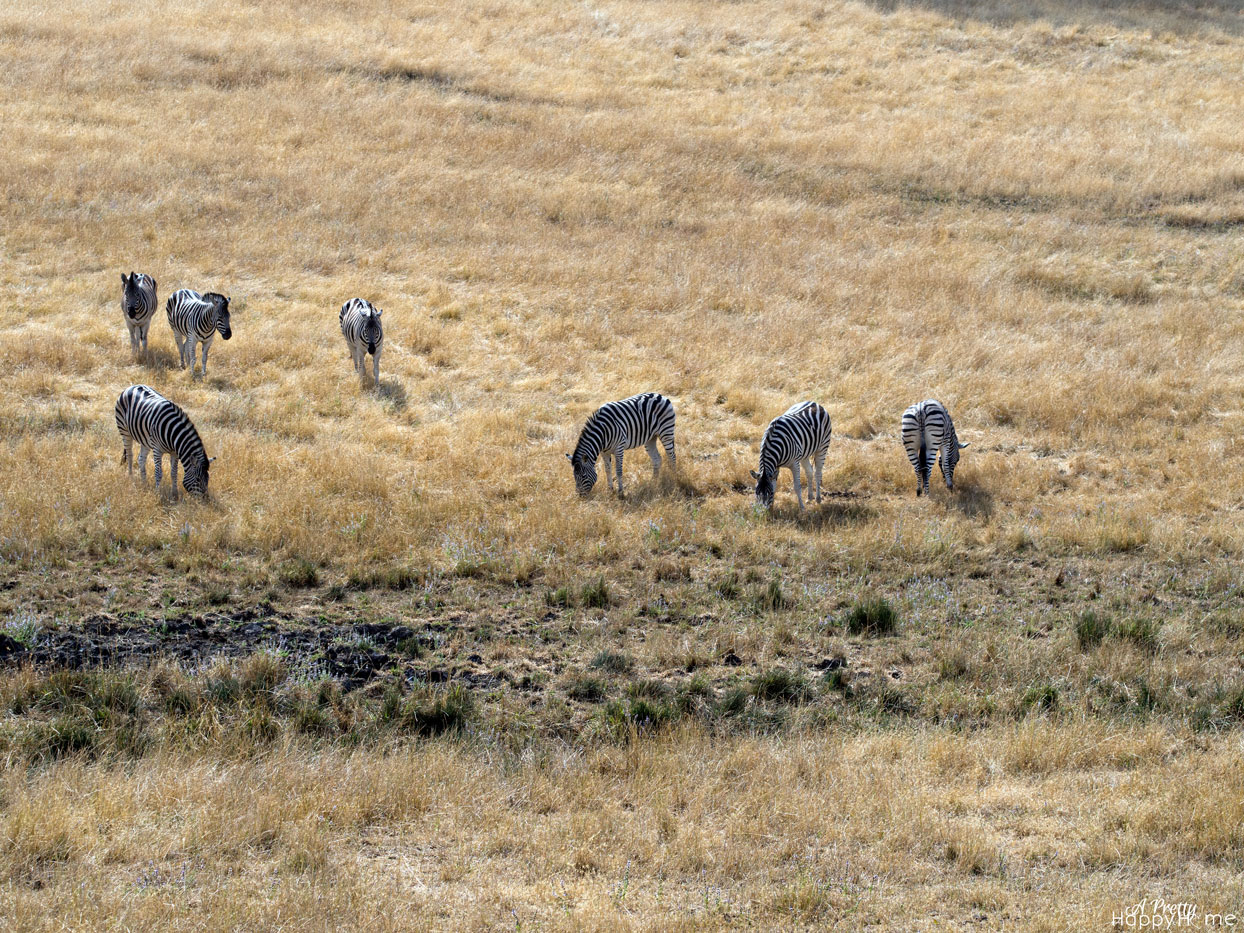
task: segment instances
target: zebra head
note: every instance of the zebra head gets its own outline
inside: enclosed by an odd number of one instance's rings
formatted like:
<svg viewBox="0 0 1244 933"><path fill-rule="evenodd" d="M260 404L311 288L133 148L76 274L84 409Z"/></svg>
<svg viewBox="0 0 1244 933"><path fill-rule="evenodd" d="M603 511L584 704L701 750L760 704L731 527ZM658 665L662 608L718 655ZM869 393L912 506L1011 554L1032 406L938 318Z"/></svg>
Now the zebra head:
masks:
<svg viewBox="0 0 1244 933"><path fill-rule="evenodd" d="M380 318L382 314L382 310L370 304L369 309L364 312L363 319L362 336L366 343L368 353L374 355L378 344L381 338L381 331Z"/></svg>
<svg viewBox="0 0 1244 933"><path fill-rule="evenodd" d="M757 502L767 508L771 509L774 501L777 473L776 469L772 471L762 468L765 472L749 471L751 476L756 480L755 494Z"/></svg>
<svg viewBox="0 0 1244 933"><path fill-rule="evenodd" d="M229 298L218 293L208 293L203 296L204 300L214 305L216 316L216 328L223 340L230 340L232 333L230 323Z"/></svg>
<svg viewBox="0 0 1244 933"><path fill-rule="evenodd" d="M138 282L138 275L132 272L128 277L122 272L121 276L123 287L123 310L127 318L136 320L140 317L144 309Z"/></svg>
<svg viewBox="0 0 1244 933"><path fill-rule="evenodd" d="M185 469L183 481L183 485L187 492L206 499L208 490L210 464L215 458L209 458L204 454L200 457L192 460L185 464Z"/></svg>
<svg viewBox="0 0 1244 933"><path fill-rule="evenodd" d="M583 456L574 456L570 454L565 455L572 464L577 492L580 497L585 497L589 495L597 480L597 475L595 459L590 460Z"/></svg>

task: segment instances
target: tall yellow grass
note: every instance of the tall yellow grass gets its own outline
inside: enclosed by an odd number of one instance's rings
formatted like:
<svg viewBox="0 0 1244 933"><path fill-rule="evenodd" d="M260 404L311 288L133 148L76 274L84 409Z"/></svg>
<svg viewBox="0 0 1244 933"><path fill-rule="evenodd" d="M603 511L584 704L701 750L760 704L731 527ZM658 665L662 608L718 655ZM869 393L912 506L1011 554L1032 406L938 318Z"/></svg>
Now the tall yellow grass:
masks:
<svg viewBox="0 0 1244 933"><path fill-rule="evenodd" d="M934 560L969 549L1237 554L1244 292L1235 224L1244 216L1238 93L1239 17L1228 7L1188 20L1175 6L1122 14L1076 6L884 8L861 4L456 4L442 8L358 3L110 5L84 0L53 9L22 5L1 12L0 179L6 222L0 237L0 553L35 565L90 551L122 559L165 548L203 560L294 555L342 567L392 560L447 571L466 558L512 573L556 575L566 563L624 570L652 522L693 546L722 545L734 556L825 566L849 557ZM649 388L676 399L684 486L621 506L603 496L578 504L563 454L597 403ZM804 525L756 522L741 491L766 421L800 398L820 399L836 421L827 485L867 507ZM123 475L112 417L114 398L131 382L148 382L191 412L213 456L211 504L167 506ZM120 315L118 271L153 273L164 297L179 286L218 289L233 297L235 340L217 344L206 384L177 369L162 311L153 326L151 361L131 360ZM929 395L946 402L967 442L959 496L918 502L895 432L902 408ZM336 307L358 294L386 308L386 374L378 392L360 391L336 327Z"/></svg>

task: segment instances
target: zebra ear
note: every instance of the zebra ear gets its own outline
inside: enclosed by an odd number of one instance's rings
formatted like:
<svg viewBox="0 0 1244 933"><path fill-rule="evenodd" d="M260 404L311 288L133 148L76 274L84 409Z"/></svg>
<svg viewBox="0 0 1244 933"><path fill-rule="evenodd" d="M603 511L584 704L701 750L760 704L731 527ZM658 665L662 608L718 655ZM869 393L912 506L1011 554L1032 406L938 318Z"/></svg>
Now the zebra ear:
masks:
<svg viewBox="0 0 1244 933"><path fill-rule="evenodd" d="M375 315L377 318L381 317L382 313L383 313L382 309L378 308L375 308Z"/></svg>
<svg viewBox="0 0 1244 933"><path fill-rule="evenodd" d="M566 453L565 455L566 459L572 462L573 462L573 458L571 454L570 453Z"/></svg>
<svg viewBox="0 0 1244 933"><path fill-rule="evenodd" d="M213 462L218 458L214 457L209 457L207 461L209 464Z"/></svg>
<svg viewBox="0 0 1244 933"><path fill-rule="evenodd" d="M966 443L960 443L959 446L959 450L964 449L970 446L970 444Z"/></svg>
<svg viewBox="0 0 1244 933"><path fill-rule="evenodd" d="M753 470L748 470L753 479L759 480L762 475Z"/></svg>
<svg viewBox="0 0 1244 933"><path fill-rule="evenodd" d="M121 274L121 278L123 285L124 285L128 284L128 280L126 275L123 271Z"/></svg>

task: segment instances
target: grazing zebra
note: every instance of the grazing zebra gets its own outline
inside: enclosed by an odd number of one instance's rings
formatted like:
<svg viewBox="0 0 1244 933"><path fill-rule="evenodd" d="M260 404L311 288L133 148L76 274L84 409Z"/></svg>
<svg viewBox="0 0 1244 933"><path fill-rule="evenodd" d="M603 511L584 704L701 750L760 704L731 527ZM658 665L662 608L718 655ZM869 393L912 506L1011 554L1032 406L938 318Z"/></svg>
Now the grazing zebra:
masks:
<svg viewBox="0 0 1244 933"><path fill-rule="evenodd" d="M210 292L203 295L189 289L179 289L169 297L166 307L166 314L179 351L182 369L190 366L192 377L196 366L195 351L196 342L202 343L202 376L206 376L208 350L217 330L225 341L231 338L229 299L218 293Z"/></svg>
<svg viewBox="0 0 1244 933"><path fill-rule="evenodd" d="M157 282L150 276L143 273L136 274L132 272L128 277L122 272L123 293L122 306L124 318L129 331L132 352L137 352L141 346L143 352L147 352L147 341L150 324L158 305L157 294Z"/></svg>
<svg viewBox="0 0 1244 933"><path fill-rule="evenodd" d="M908 408L903 414L901 424L901 438L908 458L916 472L918 481L917 496L928 493L931 468L940 451L940 468L948 489L953 490L953 476L955 467L960 457L959 451L970 445L959 443L952 421L945 407L938 401L929 399Z"/></svg>
<svg viewBox="0 0 1244 933"><path fill-rule="evenodd" d="M589 417L582 431L573 454L566 455L572 464L577 491L580 496L587 496L597 481L596 460L603 457L607 482L612 490L611 457L615 457L618 493L620 498L623 494L622 481L623 451L644 446L652 462L655 479L663 462L656 446L658 438L664 447L669 465L676 468L675 445L675 413L671 401L658 393L648 392L603 405Z"/></svg>
<svg viewBox="0 0 1244 933"><path fill-rule="evenodd" d="M830 417L822 406L812 400L796 404L769 423L763 436L759 461L760 471L750 471L752 477L757 481L755 493L758 502L768 508L772 508L779 469L785 467L791 472L799 508L804 511L800 477L801 463L807 476L809 503L812 497L813 459L815 464L816 502L822 502L821 484L823 463L831 441L832 426Z"/></svg>
<svg viewBox="0 0 1244 933"><path fill-rule="evenodd" d="M354 298L344 303L339 313L339 324L352 358L355 370L360 376L361 381L365 379L366 370L365 361L368 353L373 355L373 373L375 385L379 387L379 364L383 340L383 331L380 319L383 311L364 299Z"/></svg>
<svg viewBox="0 0 1244 933"><path fill-rule="evenodd" d="M179 460L184 468L184 488L191 493L206 497L209 478L209 465L215 458L208 458L194 425L182 409L146 385L133 385L122 392L116 404L115 419L123 444L122 465L128 465L131 476L133 472L132 443L138 442L141 474L145 484L147 455L149 450L154 454L155 484L158 492L162 482L162 459L165 453L169 453L171 476L171 489L173 496L177 496L177 477Z"/></svg>

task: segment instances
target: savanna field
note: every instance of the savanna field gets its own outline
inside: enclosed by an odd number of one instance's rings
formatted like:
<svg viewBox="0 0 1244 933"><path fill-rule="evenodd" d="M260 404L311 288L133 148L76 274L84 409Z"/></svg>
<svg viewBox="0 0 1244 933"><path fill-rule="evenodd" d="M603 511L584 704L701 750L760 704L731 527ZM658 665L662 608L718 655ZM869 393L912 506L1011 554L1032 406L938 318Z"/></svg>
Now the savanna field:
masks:
<svg viewBox="0 0 1244 933"><path fill-rule="evenodd" d="M1015 0L811 3L116 3L19 1L0 10L0 920L3 929L558 930L1111 930L1172 901L1196 907L1189 929L1244 927L1244 97L1244 8L1237 2ZM132 383L148 384L186 409L213 457L209 499L160 497L123 468L113 406ZM567 454L597 405L651 389L674 401L679 469L654 481L642 448L625 456L626 494L577 498ZM834 419L821 502L800 513L784 470L773 512L755 507L751 478L766 423L801 399L817 399ZM924 499L898 440L901 411L928 396L945 402L966 444L951 493L936 474ZM233 339L213 341L206 379L180 369L163 301L182 286L230 296ZM385 310L380 384L356 376L336 321L341 302L358 295ZM130 354L118 278L136 270L160 283L148 354Z"/></svg>

